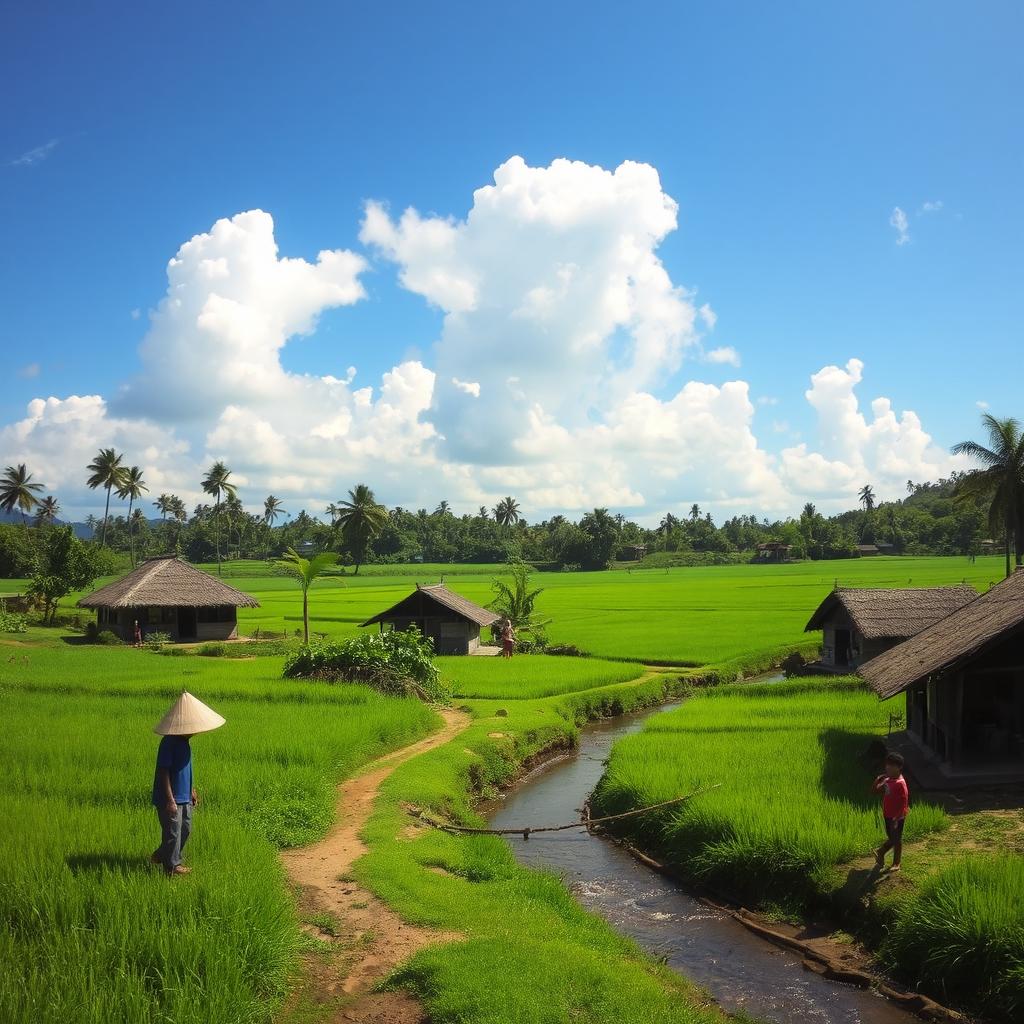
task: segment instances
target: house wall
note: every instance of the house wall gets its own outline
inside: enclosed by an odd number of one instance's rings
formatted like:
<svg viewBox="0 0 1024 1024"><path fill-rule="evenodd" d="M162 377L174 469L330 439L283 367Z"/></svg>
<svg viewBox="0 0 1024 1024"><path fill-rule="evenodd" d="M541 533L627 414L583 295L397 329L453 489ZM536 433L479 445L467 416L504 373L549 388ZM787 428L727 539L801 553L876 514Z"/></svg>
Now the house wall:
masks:
<svg viewBox="0 0 1024 1024"><path fill-rule="evenodd" d="M849 630L851 654L848 664L850 668L854 668L898 644L900 639L885 638L867 639L857 630L849 616L843 611L837 611L825 624L823 630L823 642L822 663L831 666L838 666L836 636L838 630Z"/></svg>
<svg viewBox="0 0 1024 1024"><path fill-rule="evenodd" d="M393 629L404 630L416 625L422 633L433 641L435 652L440 655L467 655L480 646L480 630L476 624L458 617L429 616L418 618L402 616L386 620L381 624L383 629L385 623Z"/></svg>
<svg viewBox="0 0 1024 1024"><path fill-rule="evenodd" d="M178 609L163 607L141 607L129 609L97 609L97 629L112 631L126 642L134 642L134 624L136 620L140 623L144 636L156 632L166 633L175 641L179 640L178 621ZM214 609L197 609L196 635L185 638L187 642L211 640L224 640L237 639L237 609L231 606ZM201 616L217 621L201 621Z"/></svg>

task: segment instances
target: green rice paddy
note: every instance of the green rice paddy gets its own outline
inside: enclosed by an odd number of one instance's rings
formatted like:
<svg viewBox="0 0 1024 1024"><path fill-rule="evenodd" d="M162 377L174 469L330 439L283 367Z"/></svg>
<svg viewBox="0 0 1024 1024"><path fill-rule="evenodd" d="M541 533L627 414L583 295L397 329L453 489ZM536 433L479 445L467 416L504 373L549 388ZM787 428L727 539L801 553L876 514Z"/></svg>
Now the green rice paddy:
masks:
<svg viewBox="0 0 1024 1024"><path fill-rule="evenodd" d="M555 658L542 655L521 655L510 659L486 657L446 657L436 659L442 676L452 687L455 697L488 698L520 700L569 693L627 681L638 676L641 669L627 663L563 657Z"/></svg>

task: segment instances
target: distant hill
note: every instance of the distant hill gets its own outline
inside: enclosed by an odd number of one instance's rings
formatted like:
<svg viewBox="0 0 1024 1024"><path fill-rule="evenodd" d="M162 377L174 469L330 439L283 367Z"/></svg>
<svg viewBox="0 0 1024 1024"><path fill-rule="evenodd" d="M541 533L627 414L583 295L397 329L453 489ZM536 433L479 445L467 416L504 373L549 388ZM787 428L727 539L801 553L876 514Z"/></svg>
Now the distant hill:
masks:
<svg viewBox="0 0 1024 1024"><path fill-rule="evenodd" d="M71 525L76 536L80 539L86 540L92 538L92 531L89 526L84 523L78 522L72 522ZM0 511L0 523L8 523L19 524L23 522L22 515ZM59 519L56 521L58 525L69 525L64 521ZM28 524L32 525L32 517L28 516Z"/></svg>

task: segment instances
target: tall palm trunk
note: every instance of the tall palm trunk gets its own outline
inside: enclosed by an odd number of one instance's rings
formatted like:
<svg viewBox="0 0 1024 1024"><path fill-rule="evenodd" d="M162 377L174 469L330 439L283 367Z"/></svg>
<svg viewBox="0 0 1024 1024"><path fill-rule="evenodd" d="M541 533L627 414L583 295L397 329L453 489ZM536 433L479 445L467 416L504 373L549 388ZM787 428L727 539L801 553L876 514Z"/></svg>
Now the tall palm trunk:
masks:
<svg viewBox="0 0 1024 1024"><path fill-rule="evenodd" d="M132 514L133 502L134 498L130 496L128 515L128 524L130 548L130 559L132 567L135 568L134 534L133 529Z"/></svg>
<svg viewBox="0 0 1024 1024"><path fill-rule="evenodd" d="M220 501L218 496L215 506L215 544L218 576L222 576L221 569L221 559L219 545L219 538L220 516L219 509Z"/></svg>
<svg viewBox="0 0 1024 1024"><path fill-rule="evenodd" d="M303 588L303 616L304 642L308 647L309 639L308 614L308 585Z"/></svg>
<svg viewBox="0 0 1024 1024"><path fill-rule="evenodd" d="M106 491L106 498L105 511L102 530L101 533L101 547L105 546L105 539L109 514L110 490L111 492L112 482L107 484Z"/></svg>

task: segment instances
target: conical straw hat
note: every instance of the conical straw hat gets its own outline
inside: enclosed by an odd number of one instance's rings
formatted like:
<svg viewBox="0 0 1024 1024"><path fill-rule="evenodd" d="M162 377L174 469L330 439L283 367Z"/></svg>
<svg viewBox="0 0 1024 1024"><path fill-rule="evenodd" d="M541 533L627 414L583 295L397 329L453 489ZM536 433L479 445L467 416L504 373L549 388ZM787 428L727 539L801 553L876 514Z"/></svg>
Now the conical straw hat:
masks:
<svg viewBox="0 0 1024 1024"><path fill-rule="evenodd" d="M154 732L160 735L191 735L211 731L225 724L224 718L185 690L154 728Z"/></svg>

